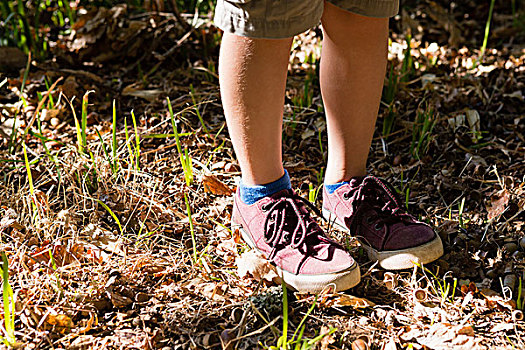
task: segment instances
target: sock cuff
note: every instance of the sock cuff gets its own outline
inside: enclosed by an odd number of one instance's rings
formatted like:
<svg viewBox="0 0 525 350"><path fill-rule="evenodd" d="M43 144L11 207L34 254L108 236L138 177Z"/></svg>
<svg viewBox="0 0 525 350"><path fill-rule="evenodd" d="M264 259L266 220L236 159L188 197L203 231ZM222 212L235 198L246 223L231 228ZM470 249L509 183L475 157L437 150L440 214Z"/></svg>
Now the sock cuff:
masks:
<svg viewBox="0 0 525 350"><path fill-rule="evenodd" d="M331 194L335 192L338 188L346 184L349 184L349 181L344 181L334 184L326 184L325 182L324 186L328 193Z"/></svg>
<svg viewBox="0 0 525 350"><path fill-rule="evenodd" d="M240 190L241 200L246 204L252 204L265 197L273 194L285 189L291 189L291 183L290 179L289 174L285 168L283 177L277 180L267 184L250 186L244 185L241 180L239 186Z"/></svg>

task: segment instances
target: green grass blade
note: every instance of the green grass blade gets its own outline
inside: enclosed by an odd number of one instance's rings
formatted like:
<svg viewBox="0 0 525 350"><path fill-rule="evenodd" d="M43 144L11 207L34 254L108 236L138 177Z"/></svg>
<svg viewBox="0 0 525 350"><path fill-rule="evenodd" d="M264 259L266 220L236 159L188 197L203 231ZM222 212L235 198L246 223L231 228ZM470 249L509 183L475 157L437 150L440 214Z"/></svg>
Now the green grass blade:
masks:
<svg viewBox="0 0 525 350"><path fill-rule="evenodd" d="M136 118L134 114L134 112L132 109L131 114L134 128L135 136L135 149L136 169L140 171L140 137L137 126Z"/></svg>
<svg viewBox="0 0 525 350"><path fill-rule="evenodd" d="M183 153L179 135L177 128L173 111L171 103L169 97L167 99L169 113L170 115L173 131L175 136L176 146L178 152L181 165L183 169L185 180L188 186L191 185L192 180L193 176L192 174L191 163L188 167L188 161L189 157L187 157L187 150Z"/></svg>
<svg viewBox="0 0 525 350"><path fill-rule="evenodd" d="M87 127L87 113L88 101L88 97L90 93L94 92L94 90L88 90L84 95L82 100L81 121L81 134L83 153L87 148L87 135L86 131Z"/></svg>
<svg viewBox="0 0 525 350"><path fill-rule="evenodd" d="M285 284L283 280L282 284L283 296L283 323L282 342L282 347L283 349L287 349L287 342L288 322L288 304L287 289Z"/></svg>
<svg viewBox="0 0 525 350"><path fill-rule="evenodd" d="M209 136L209 132L200 113L198 106L196 102L195 96L195 92L192 84L190 84L190 96L192 100L194 107L195 111L200 122L202 126L205 133Z"/></svg>
<svg viewBox="0 0 525 350"><path fill-rule="evenodd" d="M26 145L27 144L23 143L23 149L24 159L26 170L28 177L28 179L30 190L32 205L33 210L36 212L36 207L34 193L34 186L30 167L30 163L29 163L27 154Z"/></svg>
<svg viewBox="0 0 525 350"><path fill-rule="evenodd" d="M135 158L133 150L129 140L129 136L127 124L127 118L124 118L124 125L125 135L126 145L128 149L129 154L130 162L131 167L133 167L135 163Z"/></svg>
<svg viewBox="0 0 525 350"><path fill-rule="evenodd" d="M122 234L123 236L123 230L119 219L118 218L114 213L106 204L101 201L97 199L96 198L97 203L98 203L108 211L108 212L113 218L116 222L119 228L121 236Z"/></svg>
<svg viewBox="0 0 525 350"><path fill-rule="evenodd" d="M117 173L119 168L119 164L117 156L117 146L118 146L117 142L116 129L117 125L116 120L116 102L117 101L113 100L112 117L112 152L113 160L114 174L116 174Z"/></svg>
<svg viewBox="0 0 525 350"><path fill-rule="evenodd" d="M309 309L305 315L302 319L300 323L297 328L292 337L291 342L293 342L297 333L305 323L308 317L314 309L316 305L318 297L318 295L316 295L314 301ZM301 339L302 335L302 331L298 338L299 339Z"/></svg>
<svg viewBox="0 0 525 350"><path fill-rule="evenodd" d="M112 161L111 157L108 151L105 143L99 131L95 129L101 143L102 149L104 153L109 164L113 174L116 175L116 173L115 169L113 165L114 165Z"/></svg>
<svg viewBox="0 0 525 350"><path fill-rule="evenodd" d="M191 208L190 206L188 197L186 193L185 192L184 196L187 212L188 217L189 221L190 231L192 241L193 251L193 259L194 265L197 261L197 254L196 241L194 228L192 219Z"/></svg>
<svg viewBox="0 0 525 350"><path fill-rule="evenodd" d="M489 11L489 15L485 26L484 37L484 38L480 54L478 61L479 62L481 61L484 55L487 46L489 34L490 34L490 26L492 18L495 2L495 0L491 0Z"/></svg>
<svg viewBox="0 0 525 350"><path fill-rule="evenodd" d="M13 291L10 285L9 280L8 260L6 255L3 250L1 254L2 258L2 269L3 291L4 316L5 332L5 339L9 345L13 345L16 341L15 335L14 333L15 329L14 322L14 309ZM13 308L11 311L11 305Z"/></svg>

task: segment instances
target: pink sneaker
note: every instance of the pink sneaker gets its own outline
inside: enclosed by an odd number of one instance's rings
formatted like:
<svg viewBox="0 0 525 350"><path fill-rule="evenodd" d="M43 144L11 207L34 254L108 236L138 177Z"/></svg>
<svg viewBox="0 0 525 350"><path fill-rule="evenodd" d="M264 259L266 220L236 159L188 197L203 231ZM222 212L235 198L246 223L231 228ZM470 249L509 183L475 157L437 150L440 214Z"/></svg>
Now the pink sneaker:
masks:
<svg viewBox="0 0 525 350"><path fill-rule="evenodd" d="M360 282L360 271L356 262L340 245L329 239L318 225L310 216L308 207L321 216L319 210L306 200L295 194L294 190L283 190L273 195L262 199L251 205L243 204L238 190L235 196L232 218L232 230L238 229L246 242L250 247L259 251L275 265L280 276L288 286L300 292L318 293L331 284L337 292L351 288Z"/></svg>
<svg viewBox="0 0 525 350"><path fill-rule="evenodd" d="M367 176L363 178L354 178L347 184L343 185L331 194L324 190L323 197L323 216L343 230L358 238L368 253L370 259L379 261L379 265L388 270L394 270L410 268L416 263L429 263L443 255L443 247L440 237L426 224L416 220L413 216L406 212L405 208L395 194L395 190L388 184L373 176Z"/></svg>

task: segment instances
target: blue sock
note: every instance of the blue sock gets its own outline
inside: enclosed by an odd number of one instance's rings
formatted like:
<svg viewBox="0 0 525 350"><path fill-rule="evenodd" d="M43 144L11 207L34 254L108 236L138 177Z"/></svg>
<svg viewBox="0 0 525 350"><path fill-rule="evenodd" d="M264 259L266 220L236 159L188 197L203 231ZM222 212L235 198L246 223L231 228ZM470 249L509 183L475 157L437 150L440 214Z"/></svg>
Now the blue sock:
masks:
<svg viewBox="0 0 525 350"><path fill-rule="evenodd" d="M291 189L291 185L290 178L288 172L284 170L285 172L283 176L277 180L273 182L267 184L261 185L248 186L243 184L242 182L239 184L241 199L244 203L249 205L253 204L259 200L263 198L271 195L285 189Z"/></svg>
<svg viewBox="0 0 525 350"><path fill-rule="evenodd" d="M338 188L345 184L349 184L349 181L344 181L334 184L326 184L325 182L324 186L329 194L331 194L335 192Z"/></svg>

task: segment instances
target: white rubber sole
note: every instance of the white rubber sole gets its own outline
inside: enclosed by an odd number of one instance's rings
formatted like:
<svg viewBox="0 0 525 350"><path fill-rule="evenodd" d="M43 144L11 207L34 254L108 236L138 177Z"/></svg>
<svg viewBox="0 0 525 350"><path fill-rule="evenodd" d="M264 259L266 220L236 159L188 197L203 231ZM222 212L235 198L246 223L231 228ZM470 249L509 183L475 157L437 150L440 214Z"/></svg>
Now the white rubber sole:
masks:
<svg viewBox="0 0 525 350"><path fill-rule="evenodd" d="M275 267L279 276L287 286L296 291L302 293L310 293L317 294L331 286L332 288L332 292L340 292L352 288L360 282L360 270L357 263L355 263L347 269L334 273L310 275L308 274L296 274L283 270L274 264ZM237 229L245 241L251 249L259 250L251 238L240 225L232 225L232 232Z"/></svg>
<svg viewBox="0 0 525 350"><path fill-rule="evenodd" d="M436 238L431 241L419 246L410 248L390 251L378 251L361 240L359 240L364 249L366 250L369 258L374 261L378 261L378 264L383 268L387 270L399 270L413 268L415 264L426 264L435 261L444 254L441 238L436 234ZM348 228L329 211L323 208L322 213L325 219L334 224L339 229L345 232L349 233Z"/></svg>

